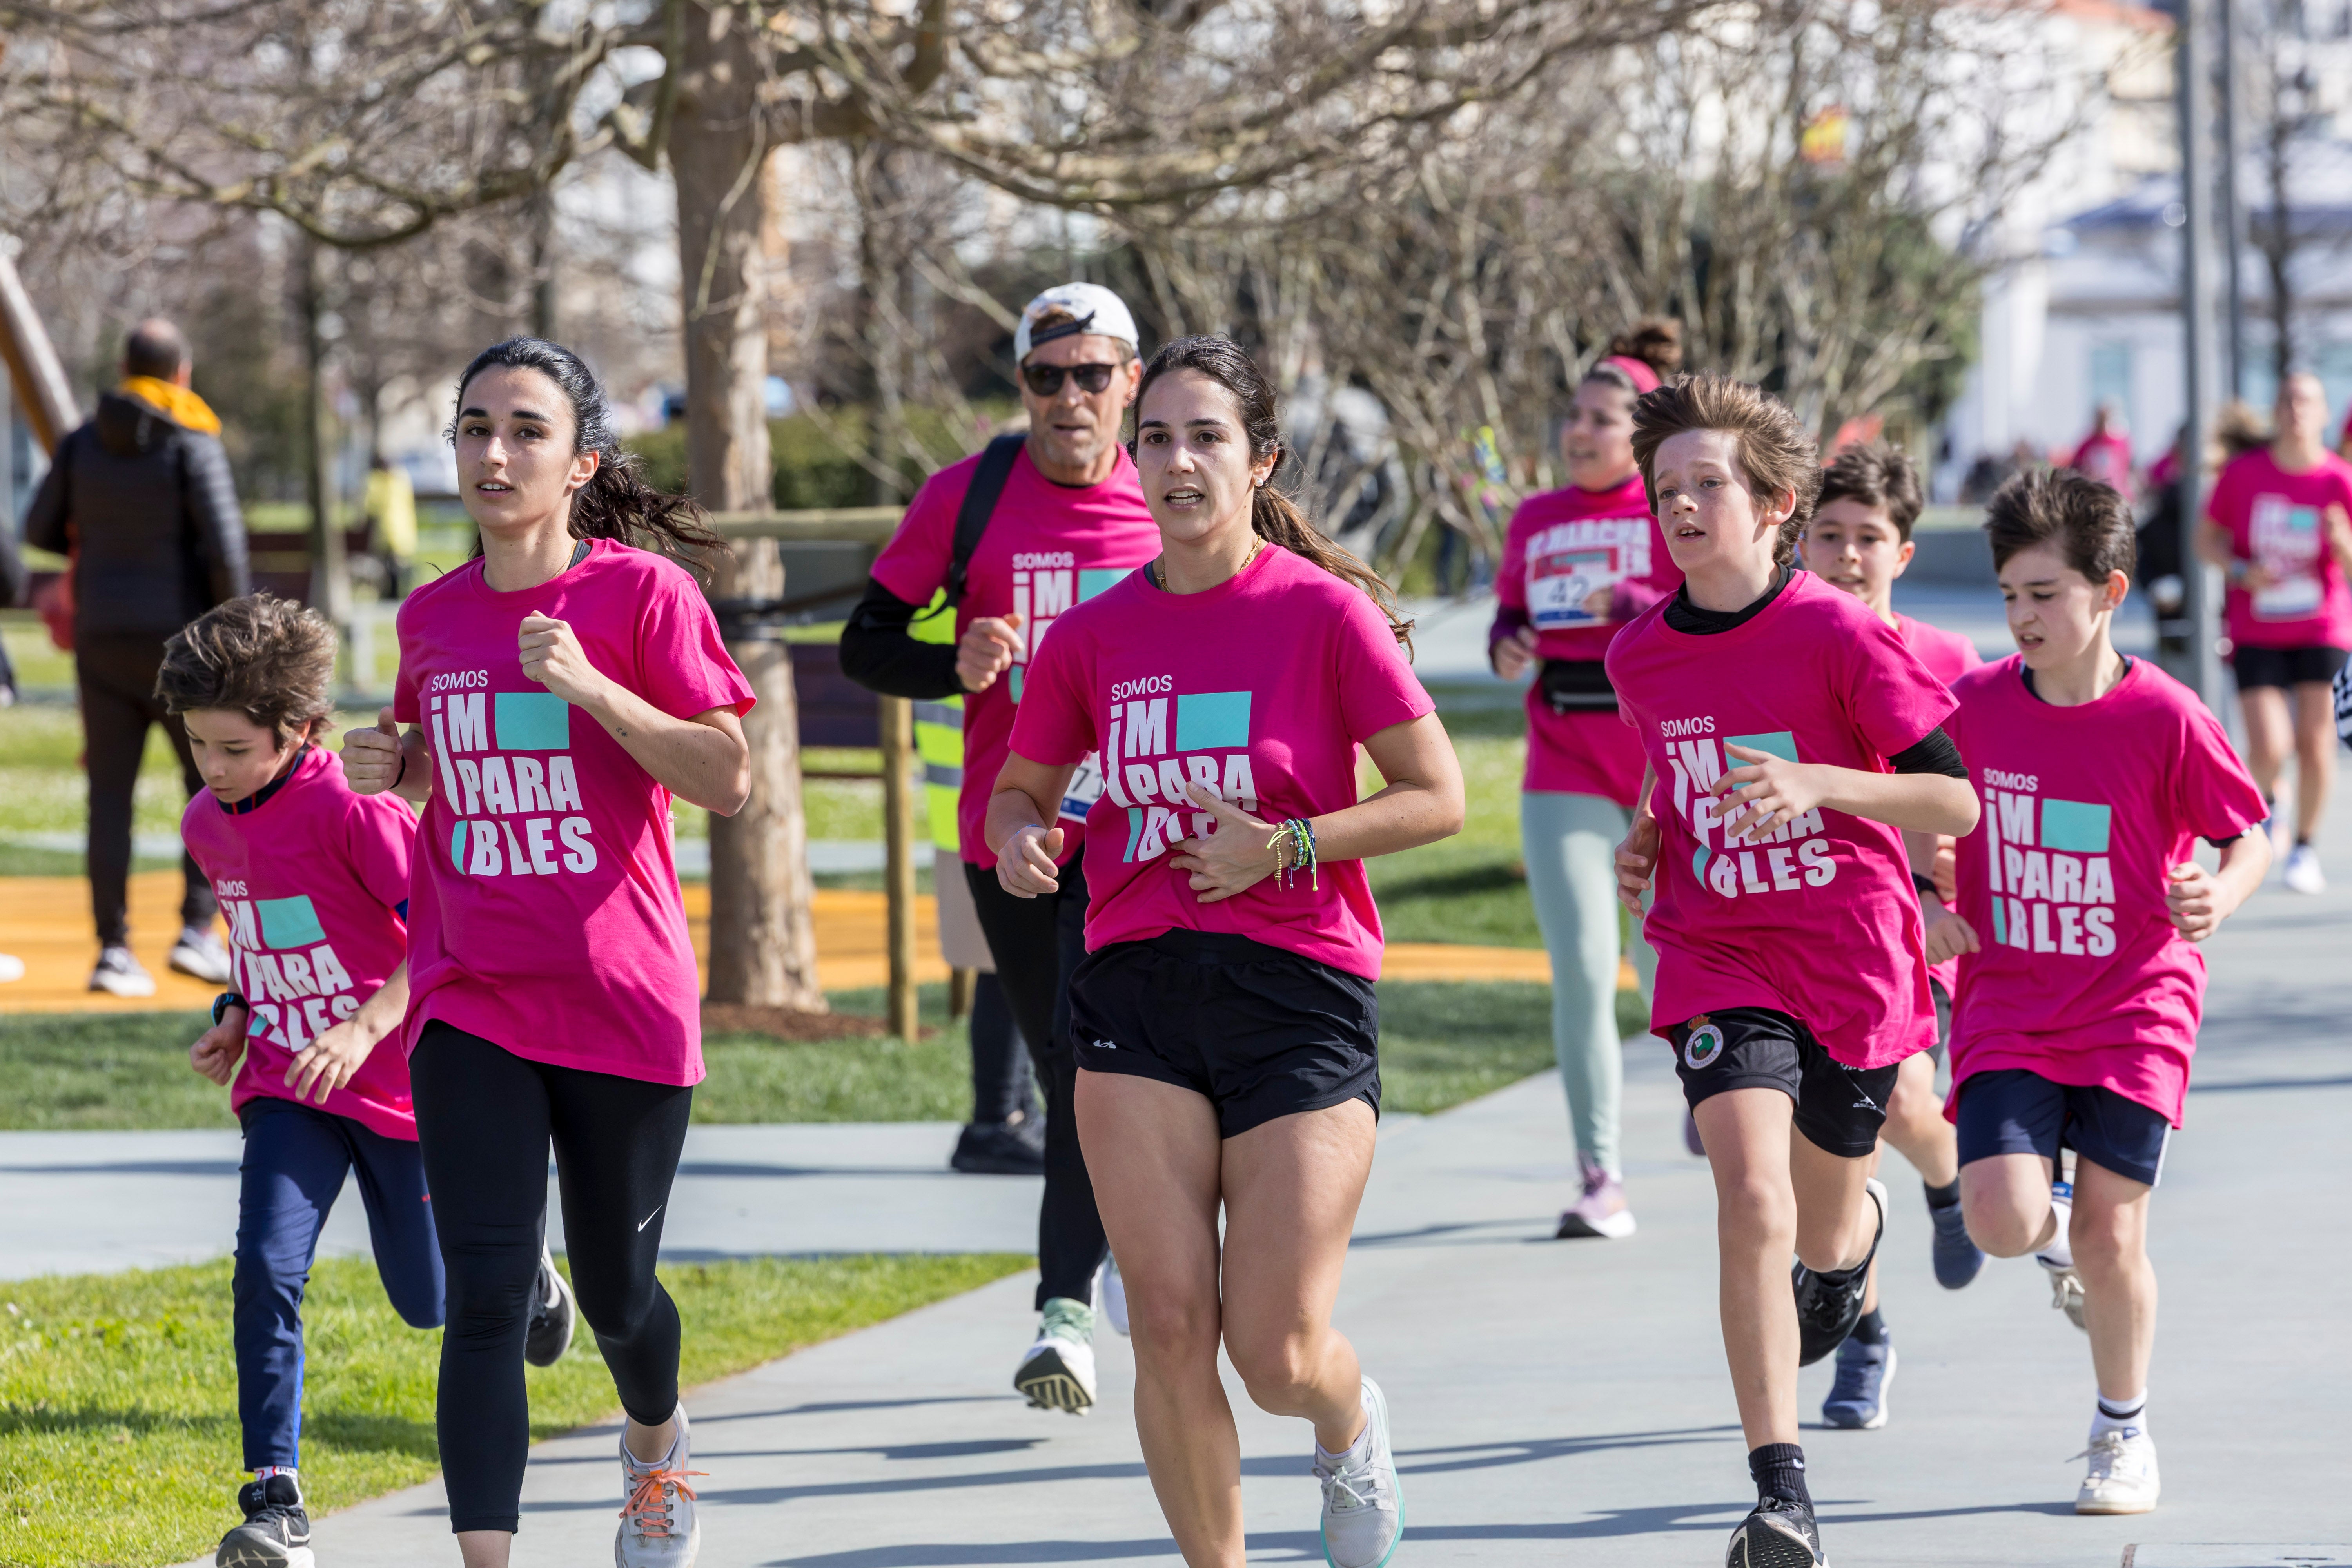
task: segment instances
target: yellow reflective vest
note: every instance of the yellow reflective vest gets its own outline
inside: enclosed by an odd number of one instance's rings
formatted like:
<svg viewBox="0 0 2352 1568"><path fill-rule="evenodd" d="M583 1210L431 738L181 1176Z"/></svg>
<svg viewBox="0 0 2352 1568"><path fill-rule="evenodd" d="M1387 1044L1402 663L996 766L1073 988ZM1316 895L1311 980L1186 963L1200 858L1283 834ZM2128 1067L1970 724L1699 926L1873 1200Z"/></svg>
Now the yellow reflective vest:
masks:
<svg viewBox="0 0 2352 1568"><path fill-rule="evenodd" d="M913 702L915 744L923 767L926 805L934 846L952 853L960 850L959 807L964 762L963 702L961 696ZM927 611L910 623L908 633L914 640L941 644L955 643L957 615L944 608L945 590L937 592Z"/></svg>

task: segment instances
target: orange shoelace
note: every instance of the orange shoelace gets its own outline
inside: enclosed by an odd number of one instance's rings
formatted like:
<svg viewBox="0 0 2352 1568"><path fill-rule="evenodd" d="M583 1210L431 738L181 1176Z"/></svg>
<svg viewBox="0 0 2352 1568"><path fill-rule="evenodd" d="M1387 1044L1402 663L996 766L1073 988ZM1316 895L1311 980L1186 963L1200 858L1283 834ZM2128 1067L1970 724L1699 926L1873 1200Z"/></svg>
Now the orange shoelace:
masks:
<svg viewBox="0 0 2352 1568"><path fill-rule="evenodd" d="M707 1476L707 1472L662 1468L637 1472L636 1485L619 1516L629 1522L640 1536L667 1539L670 1533L670 1503L667 1492L673 1489L689 1500L697 1500L697 1494L688 1483L688 1477Z"/></svg>

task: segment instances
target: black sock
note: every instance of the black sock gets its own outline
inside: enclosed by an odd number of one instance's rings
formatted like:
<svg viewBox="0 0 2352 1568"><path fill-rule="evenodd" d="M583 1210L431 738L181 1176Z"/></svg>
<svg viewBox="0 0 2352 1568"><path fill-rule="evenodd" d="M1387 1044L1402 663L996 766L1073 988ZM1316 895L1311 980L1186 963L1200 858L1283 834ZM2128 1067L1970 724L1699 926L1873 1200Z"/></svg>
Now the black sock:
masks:
<svg viewBox="0 0 2352 1568"><path fill-rule="evenodd" d="M1811 1510L1812 1504L1805 1479L1805 1462L1801 1447L1795 1444L1769 1444L1750 1450L1748 1459L1751 1475L1759 1489L1759 1498L1777 1498L1796 1502Z"/></svg>
<svg viewBox="0 0 2352 1568"><path fill-rule="evenodd" d="M1960 1186L1957 1177L1953 1182L1943 1186L1937 1186L1923 1183L1927 1203L1931 1209L1941 1209L1957 1205L1960 1201Z"/></svg>
<svg viewBox="0 0 2352 1568"><path fill-rule="evenodd" d="M1886 1330L1880 1310L1874 1310L1861 1316L1849 1337L1866 1345L1879 1345L1885 1342Z"/></svg>
<svg viewBox="0 0 2352 1568"><path fill-rule="evenodd" d="M2308 835L2298 835L2294 841L2294 848L2308 848L2311 841Z"/></svg>

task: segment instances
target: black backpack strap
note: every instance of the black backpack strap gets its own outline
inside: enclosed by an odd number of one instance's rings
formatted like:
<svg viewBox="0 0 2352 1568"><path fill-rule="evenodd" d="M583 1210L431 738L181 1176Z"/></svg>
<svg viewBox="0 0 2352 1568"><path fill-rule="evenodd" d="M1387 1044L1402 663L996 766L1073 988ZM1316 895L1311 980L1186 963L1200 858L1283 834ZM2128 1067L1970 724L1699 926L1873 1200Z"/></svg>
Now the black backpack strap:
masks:
<svg viewBox="0 0 2352 1568"><path fill-rule="evenodd" d="M945 607L953 608L965 595L969 567L1026 437L1021 433L994 436L982 454L958 514L945 592Z"/></svg>

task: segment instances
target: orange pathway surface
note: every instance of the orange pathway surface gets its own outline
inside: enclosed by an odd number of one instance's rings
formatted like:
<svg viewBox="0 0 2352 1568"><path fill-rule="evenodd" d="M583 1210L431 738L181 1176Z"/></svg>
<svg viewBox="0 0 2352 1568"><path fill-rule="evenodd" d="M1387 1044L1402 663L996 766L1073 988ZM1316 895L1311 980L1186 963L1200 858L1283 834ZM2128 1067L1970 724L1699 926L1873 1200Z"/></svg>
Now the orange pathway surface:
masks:
<svg viewBox="0 0 2352 1568"><path fill-rule="evenodd" d="M0 951L22 958L28 969L24 981L0 985L0 1012L126 1011L207 1006L216 988L166 971L164 956L175 933L182 881L176 871L138 873L131 879L131 947L158 982L152 999L124 1001L84 989L94 955L87 884L81 878L0 878ZM882 986L887 977L886 897L878 891L819 889L814 897L820 984L829 992ZM1386 951L1382 978L1400 980L1518 981L1546 984L1550 979L1547 957L1541 950L1427 943L1391 943ZM918 975L923 981L944 980L948 971L938 956L934 900L927 896L918 899ZM698 960L708 952L708 887L697 883L683 889Z"/></svg>

